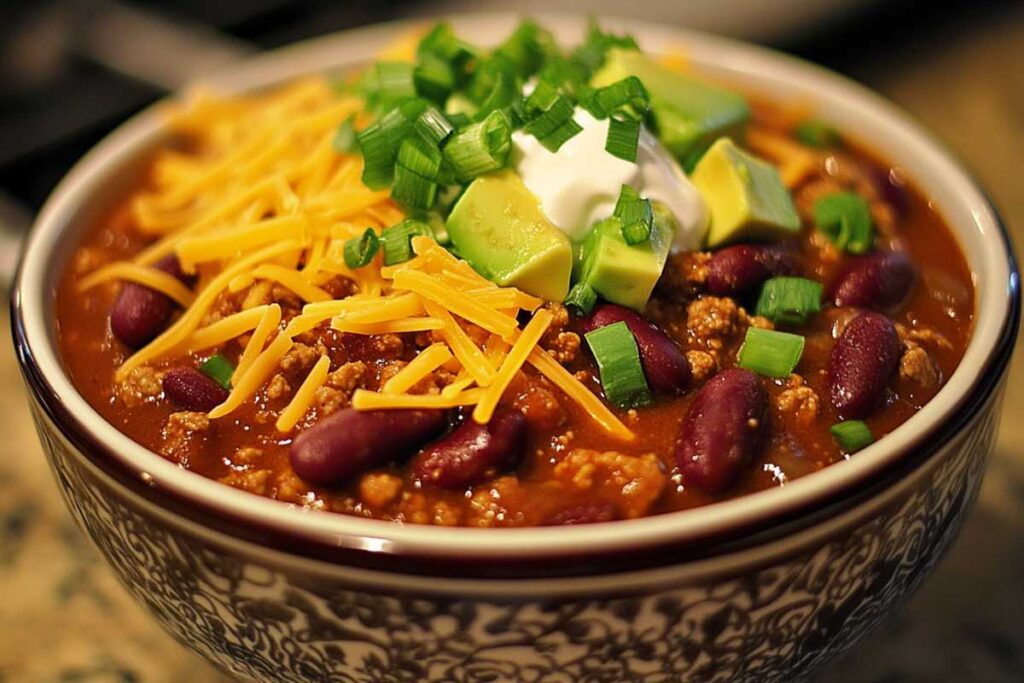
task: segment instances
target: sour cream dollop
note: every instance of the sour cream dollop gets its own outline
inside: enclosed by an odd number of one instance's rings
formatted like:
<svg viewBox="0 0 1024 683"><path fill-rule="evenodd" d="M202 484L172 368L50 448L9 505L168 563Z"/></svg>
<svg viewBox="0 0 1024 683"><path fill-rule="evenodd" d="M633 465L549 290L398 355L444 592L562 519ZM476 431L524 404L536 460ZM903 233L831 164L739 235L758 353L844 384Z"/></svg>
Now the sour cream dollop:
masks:
<svg viewBox="0 0 1024 683"><path fill-rule="evenodd" d="M533 136L521 131L513 133L514 163L524 183L538 198L547 217L574 241L582 239L594 223L611 216L622 185L630 185L644 197L663 203L675 216L678 224L672 251L693 250L700 248L708 225L708 209L700 194L675 161L646 128L641 129L636 164L616 157L604 150L610 120L597 120L582 108L577 108L574 117L583 130L568 141L555 153L550 152Z"/></svg>

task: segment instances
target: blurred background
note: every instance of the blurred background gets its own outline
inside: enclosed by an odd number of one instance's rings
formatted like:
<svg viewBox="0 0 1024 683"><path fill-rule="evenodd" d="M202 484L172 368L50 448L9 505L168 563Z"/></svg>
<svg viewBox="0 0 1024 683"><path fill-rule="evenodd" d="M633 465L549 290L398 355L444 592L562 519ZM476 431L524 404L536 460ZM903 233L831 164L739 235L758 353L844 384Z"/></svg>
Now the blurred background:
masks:
<svg viewBox="0 0 1024 683"><path fill-rule="evenodd" d="M572 12L623 15L731 35L777 47L837 70L881 92L917 116L952 147L995 198L1019 246L1024 238L1024 2L1004 0L649 0L627 3L616 0L373 0L195 0L159 1L65 0L35 2L0 2L0 285L5 286L17 256L17 243L55 183L86 150L126 117L194 77L253 53L312 36L380 21L458 11ZM74 529L61 504L35 440L11 349L0 350L0 414L5 417L0 459L0 682L88 681L213 683L226 680L169 638L128 597ZM821 681L887 683L947 681L1014 683L1024 680L1024 438L1024 371L1019 358L1007 389L1005 414L996 453L976 510L945 563L896 619L824 674Z"/></svg>

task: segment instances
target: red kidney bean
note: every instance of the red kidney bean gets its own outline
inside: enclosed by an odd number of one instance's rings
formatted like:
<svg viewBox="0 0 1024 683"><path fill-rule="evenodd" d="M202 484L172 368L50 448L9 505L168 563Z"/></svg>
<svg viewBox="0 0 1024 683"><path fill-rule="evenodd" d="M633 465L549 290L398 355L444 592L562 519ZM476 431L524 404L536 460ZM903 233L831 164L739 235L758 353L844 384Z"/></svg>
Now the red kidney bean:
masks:
<svg viewBox="0 0 1024 683"><path fill-rule="evenodd" d="M412 471L421 480L442 488L453 489L463 489L482 482L491 470L512 465L521 457L526 447L527 421L521 412L514 410L496 412L488 424L482 425L469 418L445 437L427 446L413 462Z"/></svg>
<svg viewBox="0 0 1024 683"><path fill-rule="evenodd" d="M166 372L162 380L163 390L166 396L185 410L199 412L208 412L228 398L229 392L219 385L213 380L195 368L188 366L174 368Z"/></svg>
<svg viewBox="0 0 1024 683"><path fill-rule="evenodd" d="M852 259L848 265L844 267L834 281L831 288L835 306L850 306L880 310L888 309L898 305L905 299L914 281L916 273L914 267L906 253L902 251L880 251Z"/></svg>
<svg viewBox="0 0 1024 683"><path fill-rule="evenodd" d="M693 485L710 493L721 493L735 483L743 468L749 464L759 447L767 415L768 396L760 377L749 371L733 368L713 376L696 395L683 421L675 446L675 459L687 485Z"/></svg>
<svg viewBox="0 0 1024 683"><path fill-rule="evenodd" d="M668 395L681 393L690 382L691 370L688 360L675 343L662 331L633 310L614 304L600 304L583 322L583 330L587 332L618 322L625 322L636 340L643 370L649 385L655 393Z"/></svg>
<svg viewBox="0 0 1024 683"><path fill-rule="evenodd" d="M881 196L894 210L897 216L905 216L909 209L909 197L905 182L900 177L899 172L889 168L883 170L873 169L871 174L873 183Z"/></svg>
<svg viewBox="0 0 1024 683"><path fill-rule="evenodd" d="M799 271L797 262L791 253L777 246L742 244L722 249L714 253L708 264L707 288L709 292L722 296L733 296L743 294L750 291L772 276L794 275Z"/></svg>
<svg viewBox="0 0 1024 683"><path fill-rule="evenodd" d="M861 314L848 323L833 347L828 362L828 371L831 402L844 418L858 419L868 416L881 405L887 385L898 366L901 350L901 345L895 326L887 317L878 313L867 312Z"/></svg>
<svg viewBox="0 0 1024 683"><path fill-rule="evenodd" d="M547 517L541 525L546 526L559 526L587 524L613 521L618 518L618 513L614 506L608 503L584 503L554 513Z"/></svg>
<svg viewBox="0 0 1024 683"><path fill-rule="evenodd" d="M154 338L163 330L176 307L176 303L171 299L162 293L135 282L126 282L114 303L110 315L111 330L118 339L129 347L137 348L143 346ZM175 255L168 255L154 264L154 267L167 273L185 282L186 278Z"/></svg>
<svg viewBox="0 0 1024 683"><path fill-rule="evenodd" d="M439 410L394 410L360 411L349 408L332 414L298 435L292 443L289 454L292 468L299 477L313 485L329 487L340 485L359 473L394 460L402 459L414 453L425 443L436 437L446 426L446 413Z"/></svg>

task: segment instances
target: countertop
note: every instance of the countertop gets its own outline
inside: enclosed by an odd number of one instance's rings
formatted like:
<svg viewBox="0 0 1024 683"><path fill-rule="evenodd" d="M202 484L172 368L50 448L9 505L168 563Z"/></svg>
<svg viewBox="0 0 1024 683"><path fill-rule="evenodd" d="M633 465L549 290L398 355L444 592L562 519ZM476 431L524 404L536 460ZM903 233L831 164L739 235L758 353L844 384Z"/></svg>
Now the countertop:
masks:
<svg viewBox="0 0 1024 683"><path fill-rule="evenodd" d="M0 682L109 681L149 683L213 683L227 680L171 639L132 601L69 520L37 444L10 344L0 348L0 424L0 597ZM944 563L901 613L822 675L822 682L1020 682L1024 675L1024 363L1018 358L1009 379L1000 434L978 505ZM1024 244L1024 187L1021 170L1024 159L1024 4L1005 5L954 27L949 22L897 41L889 34L876 51L873 45L862 46L863 61L826 50L810 54L838 67L904 106L950 144L988 189L1003 214L1018 245ZM6 307L0 325L8 326Z"/></svg>

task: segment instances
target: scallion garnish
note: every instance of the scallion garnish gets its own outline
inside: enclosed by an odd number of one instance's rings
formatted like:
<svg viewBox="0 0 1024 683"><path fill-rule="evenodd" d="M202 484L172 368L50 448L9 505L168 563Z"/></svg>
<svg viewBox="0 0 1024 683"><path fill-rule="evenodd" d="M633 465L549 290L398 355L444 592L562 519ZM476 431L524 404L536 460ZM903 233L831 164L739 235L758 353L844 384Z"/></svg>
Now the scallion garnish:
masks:
<svg viewBox="0 0 1024 683"><path fill-rule="evenodd" d="M427 107L414 123L414 131L424 140L438 147L455 129L450 121L435 107Z"/></svg>
<svg viewBox="0 0 1024 683"><path fill-rule="evenodd" d="M419 209L426 210L432 207L436 199L438 187L437 183L416 173L401 165L395 167L394 180L391 194L393 199L408 209Z"/></svg>
<svg viewBox="0 0 1024 683"><path fill-rule="evenodd" d="M386 228L382 231L380 239L383 252L383 261L385 266L398 264L410 260L413 255L411 241L414 236L420 235L431 236L431 229L429 225L421 221L413 219L407 219L397 224Z"/></svg>
<svg viewBox="0 0 1024 683"><path fill-rule="evenodd" d="M340 124L332 140L332 146L335 151L345 154L359 153L360 148L354 125L355 115L352 115Z"/></svg>
<svg viewBox="0 0 1024 683"><path fill-rule="evenodd" d="M779 378L788 377L797 366L802 355L805 343L804 337L799 335L753 327L749 327L737 359L738 366L768 377Z"/></svg>
<svg viewBox="0 0 1024 683"><path fill-rule="evenodd" d="M867 202L855 192L841 191L822 196L815 201L813 207L813 215L816 228L840 249L855 254L862 254L871 249L873 242L873 230L870 208Z"/></svg>
<svg viewBox="0 0 1024 683"><path fill-rule="evenodd" d="M489 94L481 103L473 118L478 121L482 120L493 111L511 106L514 101L520 95L518 81L504 73L499 73Z"/></svg>
<svg viewBox="0 0 1024 683"><path fill-rule="evenodd" d="M633 37L628 35L618 36L604 32L595 21L591 21L586 38L572 53L572 58L587 70L587 78L603 65L608 51L613 48L617 47L637 49L638 45Z"/></svg>
<svg viewBox="0 0 1024 683"><path fill-rule="evenodd" d="M566 123L572 120L574 108L570 100L562 95L557 95L543 111L525 124L523 129L543 143L544 139L549 136ZM531 105L528 99L527 105L528 111Z"/></svg>
<svg viewBox="0 0 1024 683"><path fill-rule="evenodd" d="M842 139L839 133L833 126L818 120L807 120L797 125L793 130L794 135L804 144L811 147L820 148L836 147L842 145Z"/></svg>
<svg viewBox="0 0 1024 683"><path fill-rule="evenodd" d="M380 246L380 240L375 230L368 227L360 236L349 239L345 243L343 252L345 264L348 268L355 269L366 266L372 261Z"/></svg>
<svg viewBox="0 0 1024 683"><path fill-rule="evenodd" d="M520 23L512 34L496 49L495 53L502 56L516 66L519 74L523 79L527 78L537 71L544 56L541 44L541 37L544 33L536 23L530 20L525 20Z"/></svg>
<svg viewBox="0 0 1024 683"><path fill-rule="evenodd" d="M364 158L362 181L369 189L382 189L392 182L395 162L400 144L411 132L416 120L426 108L428 103L423 99L413 98L402 102L364 130L357 133L357 139L362 150Z"/></svg>
<svg viewBox="0 0 1024 683"><path fill-rule="evenodd" d="M852 454L873 443L874 439L869 427L863 421L855 420L849 420L832 425L830 432L844 452Z"/></svg>
<svg viewBox="0 0 1024 683"><path fill-rule="evenodd" d="M623 160L631 162L636 161L641 124L641 120L625 115L613 115L609 120L609 126L605 148L607 152Z"/></svg>
<svg viewBox="0 0 1024 683"><path fill-rule="evenodd" d="M433 55L425 55L415 67L413 73L413 79L416 91L419 95L439 104L443 105L455 87L455 73L451 64Z"/></svg>
<svg viewBox="0 0 1024 683"><path fill-rule="evenodd" d="M229 360L220 354L212 356L202 363L199 368L201 372L212 379L224 389L230 389L232 377L235 369Z"/></svg>
<svg viewBox="0 0 1024 683"><path fill-rule="evenodd" d="M649 200L641 197L637 191L630 186L622 185L613 214L614 217L619 218L622 224L622 235L627 244L634 245L646 242L649 238L653 225L654 218L652 206Z"/></svg>
<svg viewBox="0 0 1024 683"><path fill-rule="evenodd" d="M821 283L808 279L796 277L774 277L764 283L756 306L756 314L768 318L774 322L794 325L805 324L810 317L820 311L820 302L823 290Z"/></svg>
<svg viewBox="0 0 1024 683"><path fill-rule="evenodd" d="M610 116L616 112L628 107L636 116L642 116L647 110L649 106L649 93L637 76L630 76L605 87L594 90L580 103L596 118L602 119Z"/></svg>
<svg viewBox="0 0 1024 683"><path fill-rule="evenodd" d="M412 64L405 62L395 62L381 61L376 63L368 73L364 83L367 93L367 104L372 110L385 111L402 100L417 96L414 78L414 68Z"/></svg>
<svg viewBox="0 0 1024 683"><path fill-rule="evenodd" d="M588 284L581 281L575 284L569 291L563 303L567 306L572 306L580 313L584 315L589 314L597 302L597 292Z"/></svg>
<svg viewBox="0 0 1024 683"><path fill-rule="evenodd" d="M587 332L585 337L598 365L601 383L606 397L613 404L624 409L634 408L650 403L653 398L641 365L638 348L634 337L625 322L619 322Z"/></svg>
<svg viewBox="0 0 1024 683"><path fill-rule="evenodd" d="M499 110L491 113L483 121L470 125L455 133L448 139L443 149L443 156L451 166L456 178L461 182L468 182L479 175L503 168L507 163L511 146L511 125L505 113Z"/></svg>

